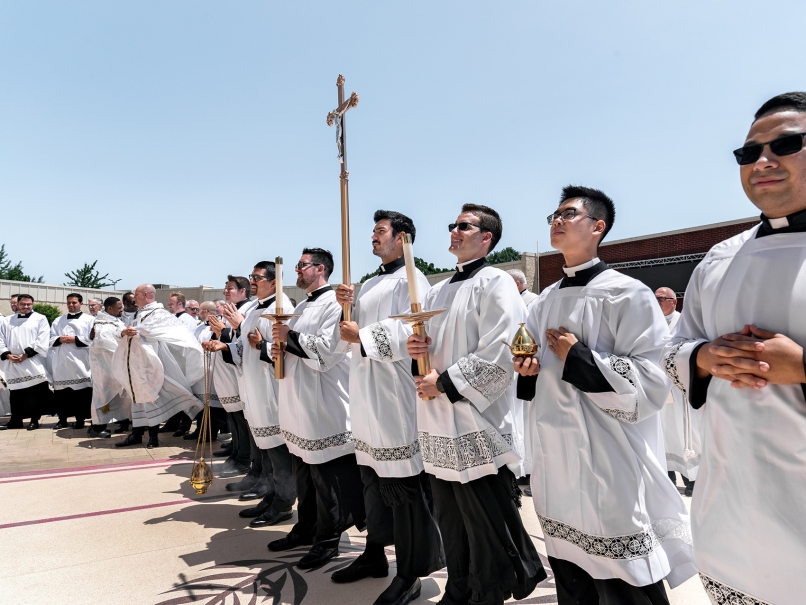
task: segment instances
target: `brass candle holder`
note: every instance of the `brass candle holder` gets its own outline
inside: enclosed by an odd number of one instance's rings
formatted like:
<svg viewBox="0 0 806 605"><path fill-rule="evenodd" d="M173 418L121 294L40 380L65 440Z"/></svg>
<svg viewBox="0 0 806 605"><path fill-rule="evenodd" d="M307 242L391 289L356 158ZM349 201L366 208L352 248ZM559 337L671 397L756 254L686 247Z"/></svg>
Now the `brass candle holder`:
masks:
<svg viewBox="0 0 806 605"><path fill-rule="evenodd" d="M440 309L428 311L422 311L422 307L420 303L411 305L412 312L407 314L388 316L392 319L397 319L403 321L412 325L413 332L427 341L427 333L425 327L425 323L435 316L445 312L447 309ZM427 353L426 356L417 360L418 374L422 376L428 375L431 372L430 359ZM435 399L432 397L424 397L423 400L430 400Z"/></svg>
<svg viewBox="0 0 806 605"><path fill-rule="evenodd" d="M511 343L502 340L501 342L510 348L513 356L532 356L538 351L538 346L532 335L526 328L524 323L520 323L517 331Z"/></svg>
<svg viewBox="0 0 806 605"><path fill-rule="evenodd" d="M273 313L261 314L261 317L269 319L275 323L282 325L292 318L301 316L298 314L284 314L282 307L276 307L275 312ZM286 344L282 342L276 342L280 350L278 357L274 360L275 372L275 379L279 380L284 378L284 361Z"/></svg>

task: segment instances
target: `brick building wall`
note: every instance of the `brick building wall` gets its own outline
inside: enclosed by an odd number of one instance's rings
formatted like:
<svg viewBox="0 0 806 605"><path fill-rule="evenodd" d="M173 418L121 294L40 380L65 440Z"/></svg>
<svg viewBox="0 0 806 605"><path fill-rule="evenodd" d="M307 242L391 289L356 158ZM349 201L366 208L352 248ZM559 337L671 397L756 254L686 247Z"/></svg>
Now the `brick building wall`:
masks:
<svg viewBox="0 0 806 605"><path fill-rule="evenodd" d="M691 254L705 253L716 244L750 228L760 221L756 218L749 218L675 231L667 232L603 243L599 250L599 257L609 264L633 261L674 257ZM540 253L539 288L534 291L540 291L563 277L562 269L564 262L560 252ZM693 262L691 268L692 272L697 263Z"/></svg>

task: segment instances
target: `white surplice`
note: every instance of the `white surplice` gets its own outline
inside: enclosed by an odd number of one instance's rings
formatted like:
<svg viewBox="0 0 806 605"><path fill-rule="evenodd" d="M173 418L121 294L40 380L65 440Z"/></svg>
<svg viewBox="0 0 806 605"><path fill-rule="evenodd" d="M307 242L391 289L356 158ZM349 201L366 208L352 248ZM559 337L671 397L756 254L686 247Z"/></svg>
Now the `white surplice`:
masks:
<svg viewBox="0 0 806 605"><path fill-rule="evenodd" d="M91 342L90 335L95 319L90 313L82 313L76 318L69 319L69 315L63 315L55 319L50 330L48 359L52 376L52 382L54 390L70 389L79 390L92 386L89 358L89 350ZM75 343L69 343L53 344L62 336L73 336L77 339Z"/></svg>
<svg viewBox="0 0 806 605"><path fill-rule="evenodd" d="M672 384L672 388L660 413L663 429L667 468L670 471L678 472L691 481L696 480L698 473L701 449L699 432L697 420L698 413L688 405L682 391ZM673 335L681 314L675 310L670 315L665 317L670 331Z"/></svg>
<svg viewBox="0 0 806 605"><path fill-rule="evenodd" d="M434 285L423 300L423 310L447 309L427 322L427 331L432 341L430 348L431 368L440 373L447 371L453 385L461 398L452 404L447 394L442 394L430 401L417 400L417 417L420 445L425 471L443 480L465 483L484 476L497 473L500 466L520 463L522 446L518 441L516 413L511 385L514 371L511 352L501 341L510 341L520 322L524 322L524 307L512 277L499 269L485 265L469 278L451 283L451 278ZM469 270L465 263L460 272Z"/></svg>
<svg viewBox="0 0 806 605"><path fill-rule="evenodd" d="M351 349L350 384L350 417L358 464L372 467L380 477L407 477L419 474L424 469L418 438L416 412L416 390L412 375L412 364L405 344L412 331L411 326L398 320L389 319L389 315L397 315L411 312L406 269L405 264L400 264L393 271L381 273L364 282L356 298L353 321L358 322L361 344L349 344L340 340L338 324L334 328L334 342L340 350ZM422 298L430 289L430 283L420 271L416 270L418 291Z"/></svg>
<svg viewBox="0 0 806 605"><path fill-rule="evenodd" d="M121 382L117 378L112 369L112 360L121 340L120 332L125 326L122 320L101 310L96 317L93 325L94 337L89 348L89 362L91 370L93 392L91 412L93 424L105 424L111 422L116 422L131 418L131 398Z"/></svg>
<svg viewBox="0 0 806 605"><path fill-rule="evenodd" d="M517 384L514 380L511 388L513 392L513 397L515 409L516 427L517 432L522 435L523 451L522 455L524 459L517 465L510 465L511 470L519 477L531 475L532 467L531 449L527 446L531 441L531 432L528 420L529 407L528 403L517 398L516 394L517 390ZM532 305L536 302L539 297L537 293L525 290L520 293L526 308L525 316L527 315Z"/></svg>
<svg viewBox="0 0 806 605"><path fill-rule="evenodd" d="M644 284L606 267L584 286L560 287L562 280L545 289L530 310L526 327L539 343L540 371L529 413L533 465L531 479L533 502L544 533L548 555L576 564L597 579L618 578L640 587L666 579L673 588L695 574L688 513L680 494L668 479L659 411L671 387L658 363L668 329L653 294ZM590 349L595 367L587 371L599 373L613 390L609 392L584 392L562 378L567 364L549 349L545 330L565 328Z"/></svg>
<svg viewBox="0 0 806 605"><path fill-rule="evenodd" d="M179 321L183 325L193 334L200 323L195 319L187 312L181 312L175 316Z"/></svg>
<svg viewBox="0 0 806 605"><path fill-rule="evenodd" d="M342 310L331 287L326 286L311 293L293 311L302 316L289 320L289 327L298 334L299 346L307 357L300 357L290 353L285 354L285 378L279 381L279 416L281 431L290 452L309 464L320 464L354 452L354 446L350 423L348 390L350 355L335 351L331 343L334 327L340 321Z"/></svg>
<svg viewBox="0 0 806 605"><path fill-rule="evenodd" d="M768 385L758 390L730 388L730 382L713 377L708 385L705 403L699 410L702 451L698 479L691 506L696 563L707 592L718 603L766 603L778 605L798 605L804 602L803 581L806 559L806 397L803 385ZM758 226L714 246L696 268L687 287L682 317L664 353L664 366L673 381L695 405L690 364L694 349L725 334L739 332L747 323L787 336L806 348L806 233L782 233L756 238Z"/></svg>
<svg viewBox="0 0 806 605"><path fill-rule="evenodd" d="M121 319L126 327L130 325L133 320L136 313L137 312L129 312L123 311L121 317Z"/></svg>
<svg viewBox="0 0 806 605"><path fill-rule="evenodd" d="M272 339L271 334L272 321L260 315L274 313L276 309L275 295L272 295L260 301L248 311L240 327L240 333L237 339L229 344L231 357L240 370L242 391L245 395L244 414L255 442L260 449L270 449L285 444L280 428L278 398L279 382L275 378L273 364L269 363ZM261 350L256 349L249 344L248 337L256 328L266 342ZM282 308L285 313L294 308L289 298L284 294Z"/></svg>
<svg viewBox="0 0 806 605"><path fill-rule="evenodd" d="M5 378L5 374L3 371L3 365L5 364L0 363L0 415L4 416L10 414L10 394ZM0 334L2 334L2 327L3 323L9 320L4 316L0 316Z"/></svg>
<svg viewBox="0 0 806 605"><path fill-rule="evenodd" d="M132 421L134 426L155 426L180 412L184 412L193 418L202 406L192 392L192 385L203 377L203 352L199 343L185 326L159 303L154 302L142 307L130 326L138 330L135 337L124 337L113 358L113 368L116 376L132 397Z"/></svg>
<svg viewBox="0 0 806 605"><path fill-rule="evenodd" d="M222 352L216 352L217 360L214 370L214 383L219 400L226 411L231 413L245 410L246 402L245 387L240 369L223 361ZM238 310L244 317L259 304L257 300L244 299L236 304ZM221 339L225 344L229 344L237 339L236 330L233 330L229 323L225 320L227 327L222 332Z"/></svg>
<svg viewBox="0 0 806 605"><path fill-rule="evenodd" d="M194 336L200 344L209 341L213 337L213 333L207 322L203 322L197 326ZM209 400L211 408L222 408L215 386L215 372L218 365L225 365L219 357L216 361L214 368L214 375L212 389ZM192 385L192 391L201 404L204 405L205 399L205 380L203 378Z"/></svg>
<svg viewBox="0 0 806 605"><path fill-rule="evenodd" d="M14 355L19 355L25 353L27 348L31 349L37 354L19 363L14 363L7 359L0 362L3 373L9 390L24 389L43 382L50 382L50 377L45 364L48 352L50 328L46 316L32 311L28 317L22 318L18 313L6 318L6 322L0 322L0 356L7 351Z"/></svg>

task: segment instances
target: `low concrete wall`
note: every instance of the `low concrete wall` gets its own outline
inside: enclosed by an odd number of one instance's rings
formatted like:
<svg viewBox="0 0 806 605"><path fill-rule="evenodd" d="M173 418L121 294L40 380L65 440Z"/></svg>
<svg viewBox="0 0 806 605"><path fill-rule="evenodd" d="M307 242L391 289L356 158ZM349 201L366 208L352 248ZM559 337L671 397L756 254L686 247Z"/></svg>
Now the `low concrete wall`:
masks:
<svg viewBox="0 0 806 605"><path fill-rule="evenodd" d="M63 313L67 313L66 298L67 294L75 292L82 295L84 302L83 310L86 311L86 303L91 298L98 298L102 300L113 295L119 297L126 291L77 288L68 286L6 280L0 280L0 313L7 315L11 314L10 300L11 294L30 294L34 299L36 303L47 303L58 307Z"/></svg>

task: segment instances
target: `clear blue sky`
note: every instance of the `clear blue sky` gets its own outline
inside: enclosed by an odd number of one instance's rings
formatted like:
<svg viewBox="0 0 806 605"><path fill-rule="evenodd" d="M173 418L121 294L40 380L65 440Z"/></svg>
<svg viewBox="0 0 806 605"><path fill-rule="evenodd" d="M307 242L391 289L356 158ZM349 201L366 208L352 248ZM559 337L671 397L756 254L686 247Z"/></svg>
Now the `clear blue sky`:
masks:
<svg viewBox="0 0 806 605"><path fill-rule="evenodd" d="M281 255L295 262L303 245L327 247L339 256L339 190L334 129L326 127L325 116L336 104L335 77L342 72L362 100L348 115L348 150L351 181L354 279L378 266L367 244L375 208L397 209L410 215L419 227L415 253L440 266L452 266L446 227L465 201L489 204L501 212L505 225L501 247L548 250L546 215L554 209L561 187L571 182L602 188L616 200L618 215L611 240L749 216L757 212L743 194L731 150L742 144L754 110L773 94L806 88L803 41L806 5L802 0L768 4L740 0L660 2L418 2L120 1L0 1L0 244L29 272L61 284L65 272L93 260L123 287L149 282L221 286L228 272L246 274L256 261Z"/></svg>

